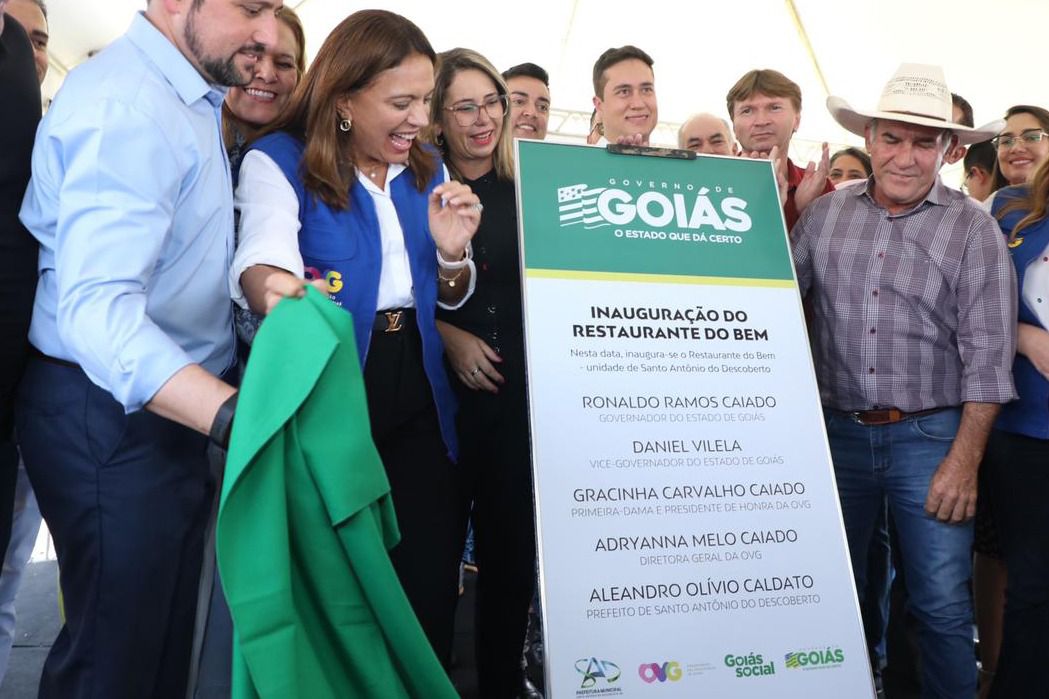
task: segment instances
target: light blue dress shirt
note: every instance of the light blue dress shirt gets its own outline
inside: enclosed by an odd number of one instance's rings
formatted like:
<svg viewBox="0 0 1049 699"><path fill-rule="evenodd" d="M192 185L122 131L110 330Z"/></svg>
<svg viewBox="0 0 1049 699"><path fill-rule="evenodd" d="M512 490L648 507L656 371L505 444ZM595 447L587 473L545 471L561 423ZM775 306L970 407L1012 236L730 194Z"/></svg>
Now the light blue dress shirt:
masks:
<svg viewBox="0 0 1049 699"><path fill-rule="evenodd" d="M141 409L176 372L194 362L219 376L234 360L234 330L226 278L233 251L233 209L230 173L221 135L222 89L210 85L172 44L140 13L124 36L68 76L38 130L32 160L32 178L19 216L40 243L39 279L29 339L44 354L78 363L94 383L110 392L130 412Z"/></svg>

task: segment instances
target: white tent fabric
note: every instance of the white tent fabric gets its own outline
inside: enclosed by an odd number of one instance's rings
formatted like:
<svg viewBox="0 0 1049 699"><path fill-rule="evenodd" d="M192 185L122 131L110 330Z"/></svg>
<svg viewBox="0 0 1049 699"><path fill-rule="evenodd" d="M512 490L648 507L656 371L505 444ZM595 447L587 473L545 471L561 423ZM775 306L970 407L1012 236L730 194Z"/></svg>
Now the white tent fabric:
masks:
<svg viewBox="0 0 1049 699"><path fill-rule="evenodd" d="M725 93L738 77L751 68L768 67L780 70L803 87L803 114L793 156L807 161L819 141L855 144L860 140L836 126L823 105L828 94L840 95L857 107L873 106L886 80L901 61L933 63L944 66L949 87L973 103L977 125L999 117L1011 104L1028 103L1049 106L1049 85L1040 48L1049 23L1049 2L1043 0L882 0L875 3L850 0L736 0L732 2L624 2L620 0L532 0L522 3L437 3L427 0L386 0L381 7L406 15L422 28L438 51L461 45L477 49L501 69L528 60L548 69L556 118L551 122L564 136L584 135L592 105L591 71L594 59L606 48L631 43L648 51L654 58L661 127L653 141L671 142L674 128L693 111L726 114ZM144 8L145 0L49 0L52 70L44 92L53 92L66 72L125 31L133 13ZM367 5L331 0L284 0L298 11L306 26L308 55L313 56L329 31L348 14Z"/></svg>

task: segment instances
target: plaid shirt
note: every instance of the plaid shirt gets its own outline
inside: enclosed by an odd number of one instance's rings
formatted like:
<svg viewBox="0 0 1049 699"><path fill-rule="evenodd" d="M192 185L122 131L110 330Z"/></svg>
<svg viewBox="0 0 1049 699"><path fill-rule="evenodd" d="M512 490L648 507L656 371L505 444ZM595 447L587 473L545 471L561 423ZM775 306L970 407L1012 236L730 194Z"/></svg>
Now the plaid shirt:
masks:
<svg viewBox="0 0 1049 699"><path fill-rule="evenodd" d="M1004 403L1016 398L1011 372L1016 342L1016 278L1001 232L992 217L961 192L946 188L938 178L923 201L908 211L893 215L872 199L873 177L866 184L847 187L817 199L804 212L793 232L793 255L802 295L810 294L812 306L811 341L823 406L848 411L895 407L910 412L974 402Z"/></svg>

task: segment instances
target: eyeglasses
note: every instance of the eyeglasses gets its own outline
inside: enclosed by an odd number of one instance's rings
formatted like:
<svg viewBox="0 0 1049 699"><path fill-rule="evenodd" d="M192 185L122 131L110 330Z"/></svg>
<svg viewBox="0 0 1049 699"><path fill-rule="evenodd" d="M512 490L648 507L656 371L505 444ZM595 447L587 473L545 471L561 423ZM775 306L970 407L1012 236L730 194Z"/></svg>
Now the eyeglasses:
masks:
<svg viewBox="0 0 1049 699"><path fill-rule="evenodd" d="M476 123L479 112L483 109L490 119L497 120L502 119L506 112L507 106L507 96L502 94L488 97L481 105L470 102L463 103L450 107L443 108L452 113L457 123L462 127L467 127Z"/></svg>
<svg viewBox="0 0 1049 699"><path fill-rule="evenodd" d="M997 136L991 139L992 144L999 149L1008 149L1012 147L1022 140L1025 145L1033 145L1038 143L1044 138L1049 137L1046 132L1035 130L1030 130L1022 133L1018 136L1014 136L1010 134L1005 134Z"/></svg>

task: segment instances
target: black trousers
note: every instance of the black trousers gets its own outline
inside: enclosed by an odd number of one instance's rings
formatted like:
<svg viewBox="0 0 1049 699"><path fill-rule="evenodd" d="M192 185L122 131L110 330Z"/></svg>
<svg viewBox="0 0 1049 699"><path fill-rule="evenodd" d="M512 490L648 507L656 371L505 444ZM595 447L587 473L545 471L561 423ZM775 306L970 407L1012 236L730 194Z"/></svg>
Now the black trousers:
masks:
<svg viewBox="0 0 1049 699"><path fill-rule="evenodd" d="M483 392L462 393L458 425L462 467L468 480L468 493L474 501L473 519L478 570L476 605L476 651L480 696L493 699L517 697L523 681L522 654L528 619L528 612L534 591L536 548L528 420L523 370L518 377L506 371L507 382L496 395Z"/></svg>
<svg viewBox="0 0 1049 699"><path fill-rule="evenodd" d="M13 418L16 392L23 373L29 347L27 337L30 324L37 279L38 244L18 221L16 210L0 212L0 561L4 560L10 537L18 460L13 425Z"/></svg>
<svg viewBox="0 0 1049 699"><path fill-rule="evenodd" d="M996 430L989 439L981 476L988 476L991 503L1008 574L1002 646L990 697L1035 699L1049 697L1049 689L1044 672L1049 665L1049 441Z"/></svg>
<svg viewBox="0 0 1049 699"><path fill-rule="evenodd" d="M110 394L94 385L81 370L34 359L28 365L18 399L17 426L26 467L43 516L55 541L67 619L44 664L39 696L43 698L139 699L143 697L182 699L185 695L205 526L214 486L206 456L207 437L143 410L127 416Z"/></svg>
<svg viewBox="0 0 1049 699"><path fill-rule="evenodd" d="M433 393L423 367L421 342L413 312L406 312L399 332L385 332L383 322L373 331L364 373L372 435L387 473L401 537L400 543L390 552L392 562L411 605L438 658L447 669L450 665L458 587L458 570L466 524L467 503L462 494L460 469L450 460L440 429Z"/></svg>

